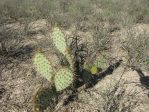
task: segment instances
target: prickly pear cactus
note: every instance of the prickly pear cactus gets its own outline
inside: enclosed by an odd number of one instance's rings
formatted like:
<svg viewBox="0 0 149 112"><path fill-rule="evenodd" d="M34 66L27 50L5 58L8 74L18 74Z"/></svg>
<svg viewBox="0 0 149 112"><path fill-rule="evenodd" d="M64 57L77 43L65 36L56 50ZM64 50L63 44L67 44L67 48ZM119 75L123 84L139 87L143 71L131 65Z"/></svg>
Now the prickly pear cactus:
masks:
<svg viewBox="0 0 149 112"><path fill-rule="evenodd" d="M88 62L88 61L84 63L83 67L85 67L83 68L92 74L96 74L102 70L103 69L107 68L108 66L107 57L108 59L107 55L109 55L103 52L101 53L96 55L96 56L93 60Z"/></svg>
<svg viewBox="0 0 149 112"><path fill-rule="evenodd" d="M66 42L64 37L66 37L64 35L58 27L54 27L53 30L51 37L53 40L53 42L55 46L61 53L65 55L65 54L67 47Z"/></svg>
<svg viewBox="0 0 149 112"><path fill-rule="evenodd" d="M70 68L74 68L72 66L72 57L69 51L69 47L68 49L65 39L65 36L64 35L58 27L54 27L53 30L51 37L53 40L53 42L55 46L66 58L70 65Z"/></svg>
<svg viewBox="0 0 149 112"><path fill-rule="evenodd" d="M54 79L55 85L57 91L60 91L68 87L69 86L70 86L74 79L74 76L72 72L69 68L63 68L59 70L56 74Z"/></svg>
<svg viewBox="0 0 149 112"><path fill-rule="evenodd" d="M44 77L48 80L51 81L52 75L52 67L50 63L47 59L45 55L44 55L40 49L39 48L35 54L34 58L33 59L33 63L37 71Z"/></svg>
<svg viewBox="0 0 149 112"><path fill-rule="evenodd" d="M102 68L103 69L108 67L108 65L106 53L102 53L98 55L97 56L94 62L94 65L98 67L96 68Z"/></svg>

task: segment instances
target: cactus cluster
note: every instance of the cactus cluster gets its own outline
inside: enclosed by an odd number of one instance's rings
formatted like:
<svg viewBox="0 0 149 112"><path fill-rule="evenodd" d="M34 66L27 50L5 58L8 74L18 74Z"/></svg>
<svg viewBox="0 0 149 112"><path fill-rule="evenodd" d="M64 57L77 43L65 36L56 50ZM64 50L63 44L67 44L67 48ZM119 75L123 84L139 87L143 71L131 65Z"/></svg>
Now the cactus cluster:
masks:
<svg viewBox="0 0 149 112"><path fill-rule="evenodd" d="M52 66L50 62L46 57L43 52L40 51L42 50L37 50L37 52L35 54L33 61L33 63L37 71L44 77L49 81L51 82L53 81L55 85L55 87L57 91L61 91L65 89L70 86L74 79L74 75L71 68L72 68L70 61L71 63L72 59L71 61L71 56L67 51L67 45L65 40L64 35L58 27L54 27L53 30L51 37L53 40L53 42L55 46L66 58L70 64L70 67L65 67L59 70L54 70L53 71L54 67L52 69ZM57 71L55 74L54 71ZM55 80L52 80L53 79Z"/></svg>
<svg viewBox="0 0 149 112"><path fill-rule="evenodd" d="M34 110L37 112L41 112L46 109L50 105L51 110L55 108L56 104L55 99L57 99L60 92L61 95L61 92L72 85L73 85L73 92L74 92L78 91L74 89L77 89L84 84L88 84L85 86L89 87L89 86L97 83L98 82L93 82L95 78L97 78L100 69L108 67L107 66L107 64L105 56L103 53L97 54L93 60L87 60L85 57L85 60L81 62L81 55L77 52L79 51L75 46L74 49L70 47L70 50L68 47L66 43L65 37L61 30L57 27L54 27L51 34L51 37L53 41L53 43L56 48L63 56L67 61L70 64L64 65L60 64L62 65L59 67L53 67L53 66L51 62L53 60L48 60L48 59L43 52L39 49L37 51L33 59L33 63L36 69L36 71L38 71L40 75L47 79L50 83L52 88L40 90L38 91L33 99L34 99ZM77 46L78 46L78 44L74 45ZM77 40L78 39L74 40L77 41ZM94 84L89 84L92 83Z"/></svg>
<svg viewBox="0 0 149 112"><path fill-rule="evenodd" d="M33 65L34 64L36 68L36 69L41 75L54 84L57 91L61 91L65 89L71 85L73 83L74 79L74 73L73 60L72 60L73 58L70 52L69 53L69 48L67 46L64 34L62 32L58 27L54 27L51 34L51 37L56 48L57 50L58 48L59 52L63 54L69 63L69 66L62 67L61 69L57 70L55 70L52 66L50 62L46 57L43 52L40 51L42 50L38 50L35 54L33 62L34 61ZM90 73L95 75L99 72L99 68L103 68L107 67L107 63L105 58L104 55L105 54L100 53L102 54L97 55L93 62L91 66L89 66L90 64L85 62L83 70L84 69L85 69L90 72Z"/></svg>

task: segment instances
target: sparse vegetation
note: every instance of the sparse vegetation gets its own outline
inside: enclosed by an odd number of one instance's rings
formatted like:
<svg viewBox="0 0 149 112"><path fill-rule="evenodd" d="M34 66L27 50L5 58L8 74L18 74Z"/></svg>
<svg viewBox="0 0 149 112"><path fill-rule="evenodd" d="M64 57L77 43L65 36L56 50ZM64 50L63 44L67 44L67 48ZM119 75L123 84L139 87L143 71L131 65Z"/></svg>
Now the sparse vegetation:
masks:
<svg viewBox="0 0 149 112"><path fill-rule="evenodd" d="M26 1L20 0L6 0L0 2L0 6L1 10L0 11L1 21L5 19L13 19L15 20L27 18L34 19L40 19L42 18L49 19L50 22L57 22L63 26L68 26L72 24L72 23L76 23L78 26L82 21L82 24L85 23L83 26L89 22L96 20L97 23L97 19L100 21L108 21L111 25L114 24L122 26L123 25L127 25L131 23L136 23L140 22L147 23L149 22L148 17L149 19L149 11L148 4L149 6L148 0L124 0L126 1L118 0L113 1L109 0L96 0L91 2L90 0L77 0L73 1L67 0L60 0L62 1L56 0L24 0ZM94 5L98 5L95 8ZM95 12L94 11L94 10L99 10Z"/></svg>
<svg viewBox="0 0 149 112"><path fill-rule="evenodd" d="M148 9L149 2L146 0L124 0L126 1L118 0L97 0L99 4L99 7L103 10L101 14L102 15L104 20L108 20L110 24L120 25L124 25L128 26L130 24L139 23L137 22L141 23L139 22L147 23L149 22L148 17L149 19L149 12L148 14L149 7Z"/></svg>
<svg viewBox="0 0 149 112"><path fill-rule="evenodd" d="M47 109L53 111L61 103L61 99L64 99L62 107L69 106L70 101L76 101L81 91L91 91L97 83L102 80L104 82L105 77L110 79L117 76L112 75L115 69L117 69L120 65L123 69L126 63L128 68L131 68L139 74L140 82L145 85L146 89L148 89L148 82L149 62L149 33L147 29L142 33L136 34L137 31L133 29L135 25L147 25L149 28L149 0L0 0L0 73L0 101L2 98L2 107L0 106L3 112L11 111L20 112L26 111L31 112L34 105L34 111L42 112ZM136 99L137 94L135 91L127 95L127 93L124 82L109 86L105 91L99 90L103 99L100 111L103 112L132 112L140 102ZM36 85L42 85L42 88L37 91L35 95L31 93L35 91ZM120 36L122 30L128 30L125 38ZM33 57L34 50L39 47L43 49L43 52L39 50ZM50 83L50 87L45 88L45 86L48 80ZM119 53L126 53L125 57L120 57ZM36 69L44 78L37 76ZM30 100L30 99L33 95L33 107ZM123 62L121 59L126 59L127 63ZM67 98L57 98L65 96L66 93ZM56 30L53 34L53 26ZM123 48L118 48L120 45ZM22 68L20 71L18 67ZM57 63L54 66L53 63Z"/></svg>

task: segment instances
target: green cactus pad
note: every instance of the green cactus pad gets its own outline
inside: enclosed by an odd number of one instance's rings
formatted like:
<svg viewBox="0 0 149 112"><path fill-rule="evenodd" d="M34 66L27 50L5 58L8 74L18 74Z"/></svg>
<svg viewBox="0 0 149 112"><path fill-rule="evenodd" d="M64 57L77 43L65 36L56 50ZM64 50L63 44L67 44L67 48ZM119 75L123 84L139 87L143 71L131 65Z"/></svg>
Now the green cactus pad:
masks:
<svg viewBox="0 0 149 112"><path fill-rule="evenodd" d="M97 74L98 71L97 66L96 67L95 65L91 67L91 73L93 74Z"/></svg>
<svg viewBox="0 0 149 112"><path fill-rule="evenodd" d="M64 35L58 27L54 27L51 37L53 40L53 42L56 47L59 51L65 55L65 52L67 48L66 42L64 36Z"/></svg>
<svg viewBox="0 0 149 112"><path fill-rule="evenodd" d="M68 68L63 68L61 69L56 73L54 81L55 81L55 86L57 91L60 91L65 89L69 86L70 86L74 79L74 77L72 71Z"/></svg>
<svg viewBox="0 0 149 112"><path fill-rule="evenodd" d="M97 56L95 60L94 65L98 67L96 68L103 68L101 69L106 68L108 67L107 58L106 54L104 53L102 53L98 55Z"/></svg>
<svg viewBox="0 0 149 112"><path fill-rule="evenodd" d="M36 51L33 61L33 63L37 71L38 72L44 77L48 80L51 81L52 75L52 67L50 63L47 59L45 55L44 57L44 54L42 52L38 51L37 53Z"/></svg>

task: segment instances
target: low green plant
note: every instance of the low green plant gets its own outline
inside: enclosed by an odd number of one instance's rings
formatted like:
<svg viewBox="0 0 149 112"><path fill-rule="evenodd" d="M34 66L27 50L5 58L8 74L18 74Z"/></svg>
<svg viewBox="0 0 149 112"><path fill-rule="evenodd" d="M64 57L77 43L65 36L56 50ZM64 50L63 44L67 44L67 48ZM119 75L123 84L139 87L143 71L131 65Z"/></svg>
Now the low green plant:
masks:
<svg viewBox="0 0 149 112"><path fill-rule="evenodd" d="M101 52L97 54L95 54L97 55L93 57L93 59L86 61L84 65L84 69L85 69L90 72L92 73L90 74L96 74L102 71L102 69L106 69L108 67L108 63L107 58L108 60L108 54L107 53L103 51L104 52Z"/></svg>
<svg viewBox="0 0 149 112"><path fill-rule="evenodd" d="M67 60L69 63L69 65L64 67L61 67L61 69L57 70L53 67L52 66L50 61L53 61L51 60L49 61L45 55L40 49L36 52L34 57L33 59L33 63L36 68L37 71L44 77L49 81L55 84L56 89L57 91L61 91L65 89L71 85L74 81L76 75L78 75L78 73L74 73L75 70L74 59L72 58L76 57L72 55L69 49L70 49L66 43L65 37L61 30L57 27L54 27L51 34L51 37L53 41L54 46L55 44L56 49L58 49L60 53L64 55L64 56ZM104 57L103 53L99 53L101 54L97 55L92 63L92 64L89 65L90 62L88 62L84 63L84 68L82 69L85 69L91 73L92 74L97 74L98 72L98 68L106 68L107 66L106 58ZM79 75L81 75L80 73Z"/></svg>
<svg viewBox="0 0 149 112"><path fill-rule="evenodd" d="M97 55L94 62L95 66L97 66L99 68L104 68L104 69L108 67L107 56L107 54L103 52L104 53L97 54Z"/></svg>
<svg viewBox="0 0 149 112"><path fill-rule="evenodd" d="M45 78L50 82L51 86L55 88L56 92L56 93L60 93L72 85L73 88L72 89L74 90L81 86L81 84L84 84L91 80L90 78L95 75L99 73L99 68L103 68L107 67L106 61L106 57L105 59L102 53L101 53L95 57L94 61L88 66L89 62L86 61L86 63L79 62L78 57L76 56L80 55L76 53L79 52L75 49L76 50L75 53L71 51L74 51L67 45L64 34L63 33L58 27L54 27L51 34L51 37L53 41L53 43L55 47L63 56L67 61L70 64L64 65L59 65L59 67L53 67L51 63L52 60L48 60L48 59L42 51L41 49L38 49L35 54L33 58L33 65L35 66L37 73L38 71L40 75ZM81 70L81 65L83 70L84 71L88 71L88 73L87 74L83 74L83 73ZM87 79L83 77L88 77L88 79ZM79 64L81 63L82 65ZM58 68L60 69L55 69ZM82 81L79 80L81 79Z"/></svg>
<svg viewBox="0 0 149 112"><path fill-rule="evenodd" d="M33 63L36 68L37 71L44 77L49 81L51 82L54 81L55 86L57 91L60 91L65 89L69 86L70 86L71 83L73 83L74 77L73 77L74 75L72 69L68 66L69 67L64 67L58 70L54 70L54 66L53 68L50 62L44 54L44 53L41 52L41 50L38 50L35 54L34 58L33 59ZM55 46L59 51L61 53L65 56L67 57L69 57L65 55L69 55L67 51L67 47L64 36L60 29L58 27L54 27L53 31L51 35L52 40L53 38L53 43ZM53 78L54 80L52 80Z"/></svg>
<svg viewBox="0 0 149 112"><path fill-rule="evenodd" d="M36 112L41 112L46 109L49 105L52 110L55 106L56 102L53 101L53 98L57 99L58 95L58 93L67 88L73 83L74 79L74 74L72 70L72 68L70 68L70 66L61 67L61 69L55 69L52 65L50 61L53 61L48 59L42 51L41 49L37 49L37 50L33 58L33 64L35 67L37 72L49 81L51 85L50 86L50 87L45 89L43 88L42 88L39 90L37 92L34 96L33 98L34 110ZM51 37L55 46L59 51L61 53L65 56L68 57L69 63L71 59L70 56L68 52L67 51L67 46L65 40L64 35L58 27L54 27L52 32ZM51 89L49 88L52 87Z"/></svg>

